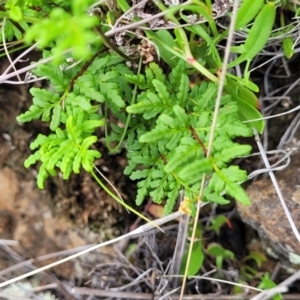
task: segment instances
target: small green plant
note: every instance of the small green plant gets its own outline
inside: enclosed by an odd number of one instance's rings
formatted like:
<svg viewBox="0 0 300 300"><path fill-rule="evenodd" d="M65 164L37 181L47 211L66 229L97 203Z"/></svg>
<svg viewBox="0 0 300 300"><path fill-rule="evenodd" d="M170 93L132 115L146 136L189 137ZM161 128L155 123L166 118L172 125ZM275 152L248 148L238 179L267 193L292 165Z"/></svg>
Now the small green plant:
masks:
<svg viewBox="0 0 300 300"><path fill-rule="evenodd" d="M229 250L223 248L220 244L216 243L212 243L207 247L206 251L208 255L215 257L216 261L216 265L218 269L222 269L224 260L227 259L234 260L235 257L233 252Z"/></svg>
<svg viewBox="0 0 300 300"><path fill-rule="evenodd" d="M233 58L227 66L224 89L219 110L215 110L221 71L224 69L222 44L229 38L229 29L219 29L215 17L231 16L230 8L232 1L193 0L189 1L147 1L134 5L132 1L120 0L109 1L75 0L71 1L53 0L9 0L0 2L0 17L2 21L2 56L34 43L43 51L43 58L32 71L35 76L48 78L49 88L31 88L32 106L17 118L20 123L39 119L49 124L49 135L38 135L29 147L35 152L24 162L26 167L39 163L37 181L39 188L44 188L45 180L59 171L66 180L74 173L78 174L82 168L91 174L108 193L128 209L145 218L112 193L94 173L95 161L101 156L98 143L103 142L111 154L116 153L121 147L127 151L128 163L124 173L137 183L136 204L141 205L148 196L155 202L164 204L166 215L174 209L180 190L184 190L189 213L194 214L199 197L200 181L205 177L205 187L201 200L225 205L233 198L247 205L249 200L241 185L247 178L247 173L231 162L236 158L250 154L251 147L237 142L235 137L251 137L253 127L261 134L265 126L258 108L258 100L255 94L260 89L251 79L250 64L268 43L270 37L279 39L283 46L285 57L290 58L293 54L293 36L291 32L298 28L286 20L284 12L288 10L299 16L299 5L286 1L243 0L238 10L234 29L241 33L230 49ZM234 260L233 253L214 243L204 250L201 238L195 243L191 242L193 249L189 274L196 274L201 267L205 258L205 252L215 257L218 268L222 268L224 258ZM227 220L220 218L213 221L210 228L218 233L221 225ZM280 30L273 31L276 15L280 15ZM238 76L231 71L238 66L243 72L243 76ZM217 124L213 123L214 111L218 111ZM262 280L265 288L270 282L267 277ZM11 41L18 42L21 46L7 45ZM251 267L243 269L251 277ZM45 64L44 59L52 62Z"/></svg>
<svg viewBox="0 0 300 300"><path fill-rule="evenodd" d="M156 45L157 54L173 69L169 73L154 63L137 71L127 66L124 59L135 60L139 46L132 44L129 52L120 51L109 37L113 35L117 38L118 30L111 25L115 22L120 22L119 16L131 9L127 1L119 0L114 7L104 3L95 9L92 1L19 1L7 0L0 16L7 18L7 22L24 22L24 33L20 34L7 23L3 25L9 41L13 35L28 42L37 41L40 48L50 47L51 51L44 51L44 59L54 54L56 64L41 65L33 71L35 75L48 78L52 90L32 88L33 104L28 111L18 117L18 121L23 122L39 119L48 122L52 133L48 136L40 135L30 147L36 152L24 162L27 167L41 160L40 171L38 177L38 186L42 188L47 177L55 174L59 168L66 180L72 172L78 173L82 166L88 173L92 171L94 161L102 155L95 148L98 139L95 133L97 128L104 126L106 144L111 152L115 152L120 146L125 145L128 152L128 165L124 173L138 182L137 204L141 204L148 195L157 203L165 202L165 213L170 213L174 207L179 191L184 189L192 207L197 200L200 181L204 173L208 179L202 200L222 204L227 203L226 194L246 204L250 203L240 184L247 179L246 173L230 163L236 157L249 154L251 147L233 142L237 136L251 137L253 126L261 133L264 125L263 121L251 121L261 117L257 109L257 99L253 92L258 88L249 80L248 65L267 42L272 30L276 8L273 2L258 1L254 6L250 0L245 0L238 11L235 29L240 30L253 23L244 42L230 50L239 54L229 67L246 62L244 78L239 78L228 72L213 142L210 157L206 155L217 91L222 60L217 44L228 36L228 30L219 33L211 10L221 10L216 4L195 0L175 6L165 4L160 1L155 2L157 12L163 12L168 20L174 24L191 23L185 28L180 27L169 30L145 31L146 36ZM202 73L209 81L198 78L192 85L189 76L196 72ZM75 67L68 68L65 59L81 59ZM208 23L194 24L190 21L192 12L194 18L201 18ZM128 42L128 37L124 36L118 42L123 48ZM143 17L134 16L132 21L143 21ZM58 63L64 64L65 70L58 69ZM265 30L259 30L263 21ZM264 35L257 39L257 33ZM117 122L111 122L111 115ZM112 55L109 49L118 55ZM202 43L196 43L200 38Z"/></svg>
<svg viewBox="0 0 300 300"><path fill-rule="evenodd" d="M190 258L190 262L188 268L188 276L193 276L197 274L202 267L205 260L205 254L203 250L203 242L202 229L200 226L197 228L196 235L196 239L193 241L191 257ZM185 252L182 259L181 264L180 274L184 274L185 268L187 263L188 253L189 252ZM191 231L190 229L189 236L191 236Z"/></svg>
<svg viewBox="0 0 300 300"><path fill-rule="evenodd" d="M261 281L259 285L258 284L258 288L265 289L270 289L275 287L278 285L270 278L270 274L267 272L260 278ZM283 298L278 294L274 296L271 298L274 300L280 300Z"/></svg>
<svg viewBox="0 0 300 300"><path fill-rule="evenodd" d="M224 197L224 192L246 204L249 200L239 184L247 179L247 174L236 166L227 167L227 163L237 156L246 155L251 151L250 146L237 144L231 140L237 136L252 136L251 130L241 122L237 114L238 108L236 102L228 95L223 97L211 157L205 157L217 89L217 84L204 82L191 88L183 60L178 64L167 78L160 67L152 62L143 75L133 75L119 57L105 54L69 71L60 71L56 66L41 66L34 72L40 76L47 76L52 84L52 92L45 89L32 88L33 103L29 110L18 117L18 121L25 122L40 118L44 121L50 123L50 129L54 132L48 136L41 135L31 144L31 148L37 151L25 161L26 168L38 161L42 162L38 178L38 186L43 189L45 179L56 174L56 168L60 169L64 179L68 179L72 171L79 174L81 165L86 171L91 172L94 160L100 157L100 152L89 148L99 139L94 135L96 128L104 125L105 117L97 112L102 104L102 112L108 109L117 119L126 122L126 112L136 115L130 119L126 143L129 161L125 173L135 180L139 180L138 187L137 203L141 204L148 194L155 202L160 203L166 199L165 213L170 213L175 204L180 189L184 188L189 198L196 200L201 176L205 173L211 176L204 194L205 200L222 204L229 202ZM124 130L116 124L110 123L112 131L108 138L109 142L119 141ZM135 103L130 105L132 96L131 86L135 85L139 92ZM122 99L129 99L127 103Z"/></svg>

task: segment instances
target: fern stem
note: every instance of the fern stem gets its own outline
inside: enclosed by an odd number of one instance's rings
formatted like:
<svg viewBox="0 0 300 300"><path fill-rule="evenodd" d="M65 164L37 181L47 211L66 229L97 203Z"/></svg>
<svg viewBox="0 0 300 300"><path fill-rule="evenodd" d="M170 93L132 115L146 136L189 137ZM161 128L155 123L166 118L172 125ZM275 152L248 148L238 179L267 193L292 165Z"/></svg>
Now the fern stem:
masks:
<svg viewBox="0 0 300 300"><path fill-rule="evenodd" d="M207 150L204 144L200 139L198 135L196 133L194 128L190 125L191 126L189 126L193 136L195 139L199 144L202 148L204 153L207 154Z"/></svg>
<svg viewBox="0 0 300 300"><path fill-rule="evenodd" d="M124 140L128 129L132 113L128 113L123 133L118 144L115 148L111 148L108 142L107 136L108 138L107 122L105 122L105 128L104 126L105 131L105 135L106 145L110 152L113 153L117 151L118 151ZM135 104L136 99L137 95L137 89L138 87L136 83L133 90L132 100L130 104L131 105ZM141 72L142 62L143 58L141 57L140 57L137 74L140 74ZM105 108L105 120L107 120L107 103L106 101Z"/></svg>
<svg viewBox="0 0 300 300"><path fill-rule="evenodd" d="M99 54L99 52L98 52L94 54L87 63L84 64L78 74L74 76L70 82L68 87L65 91L61 98L62 108L65 109L65 101L69 92L73 87L77 79L82 75L83 75L88 68L96 58ZM105 49L100 52L100 53L106 51L106 49Z"/></svg>

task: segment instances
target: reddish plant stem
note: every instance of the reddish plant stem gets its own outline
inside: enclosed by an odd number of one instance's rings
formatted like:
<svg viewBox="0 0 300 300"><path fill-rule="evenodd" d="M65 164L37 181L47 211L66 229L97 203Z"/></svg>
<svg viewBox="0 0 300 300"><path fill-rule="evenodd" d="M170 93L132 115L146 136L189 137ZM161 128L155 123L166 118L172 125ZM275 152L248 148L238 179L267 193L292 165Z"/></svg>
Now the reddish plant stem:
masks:
<svg viewBox="0 0 300 300"><path fill-rule="evenodd" d="M189 127L191 131L193 136L195 139L199 144L202 148L206 156L207 153L207 150L204 144L200 139L196 133L193 127L190 125Z"/></svg>

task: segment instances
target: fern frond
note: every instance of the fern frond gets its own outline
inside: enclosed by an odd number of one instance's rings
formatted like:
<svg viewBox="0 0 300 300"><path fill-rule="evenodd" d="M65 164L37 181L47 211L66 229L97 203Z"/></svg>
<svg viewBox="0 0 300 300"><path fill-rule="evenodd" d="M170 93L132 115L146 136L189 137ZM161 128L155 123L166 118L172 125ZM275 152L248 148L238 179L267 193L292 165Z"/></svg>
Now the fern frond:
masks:
<svg viewBox="0 0 300 300"><path fill-rule="evenodd" d="M85 73L84 75L80 76L77 80L74 85L73 92L74 90L74 95L82 95L87 98L95 100L101 103L105 102L105 97L100 92L99 94L98 84L96 80L96 76L90 73Z"/></svg>
<svg viewBox="0 0 300 300"><path fill-rule="evenodd" d="M171 73L169 75L169 80L171 85L174 90L174 92L177 92L182 80L182 78L188 78L186 74L185 75L186 70L185 63L183 60L180 60L176 67L172 69Z"/></svg>
<svg viewBox="0 0 300 300"><path fill-rule="evenodd" d="M22 21L18 22L18 26L17 26L10 20L6 20L4 28L4 34L5 40L6 42L10 42L14 40L12 39L22 40L24 37L24 32L26 32L28 30L29 26L26 22ZM3 37L1 33L0 38L0 42L2 45L3 41Z"/></svg>
<svg viewBox="0 0 300 300"><path fill-rule="evenodd" d="M151 87L146 81L146 79L144 75L142 74L134 75L130 75L126 74L125 77L128 81L129 82L135 85L141 90L149 89Z"/></svg>
<svg viewBox="0 0 300 300"><path fill-rule="evenodd" d="M161 68L155 63L150 63L149 66L149 68L147 68L145 73L146 73L147 82L153 84L153 80L155 79L163 83L166 81L166 76Z"/></svg>
<svg viewBox="0 0 300 300"><path fill-rule="evenodd" d="M162 76L157 65L151 64L144 77L136 77L132 76L128 79L137 83L143 91L135 104L126 108L129 113L142 114L143 120L152 120L151 127L146 127L137 134L133 143L128 145L128 166L125 171L132 179L139 180L138 187L137 204L141 203L148 194L156 202L166 201L165 211L170 212L175 204L180 189L184 188L187 195L192 199L196 199L199 188L203 175L209 175L208 184L204 195L206 200L224 204L229 202L223 197L226 193L231 196L235 193L237 200L247 203L247 199L239 183L247 179L244 174L235 169L227 168L227 164L233 159L239 156L246 155L250 152L251 147L246 145L239 145L231 140L237 136L252 136L249 128L242 123L238 116L237 104L228 96L223 96L212 148L211 157L206 158L206 149L209 140L218 86L214 84L205 82L190 89L188 77L184 72L184 63L179 63L169 76L169 81ZM234 170L239 182L227 175ZM156 118L156 125L152 124Z"/></svg>
<svg viewBox="0 0 300 300"><path fill-rule="evenodd" d="M51 110L53 115L54 120L51 124L52 130L54 130L58 127L59 123L60 116L61 110L59 109L54 110L55 106L60 106L60 98L58 94L45 90L46 89L31 88L30 92L33 96L33 105L31 105L28 111L21 115L16 118L20 122L28 122L41 117L43 121L48 122L51 118Z"/></svg>
<svg viewBox="0 0 300 300"><path fill-rule="evenodd" d="M219 201L221 201L221 199L225 200L222 204L226 202L226 200L223 196L225 192L229 195L242 203L246 205L250 204L249 198L244 190L241 186L240 183L247 180L247 176L246 171L240 170L238 166L230 166L230 167L219 170L215 172L210 180L208 185L205 189L205 198L209 201L211 201L212 197L218 197Z"/></svg>
<svg viewBox="0 0 300 300"><path fill-rule="evenodd" d="M174 88L175 92L177 89L178 91L176 94L177 100L178 98L178 103L182 106L184 106L190 90L189 83L189 79L187 75L183 74L181 76L180 82L178 86L179 87Z"/></svg>
<svg viewBox="0 0 300 300"><path fill-rule="evenodd" d="M140 137L140 142L145 143L151 143L160 141L160 147L162 150L165 146L168 149L174 149L174 146L178 144L181 138L190 134L189 127L189 120L187 115L183 109L180 106L176 105L173 108L174 117L164 114L160 115L157 121L156 127L152 130L150 132L146 133Z"/></svg>
<svg viewBox="0 0 300 300"><path fill-rule="evenodd" d="M138 99L138 103L130 106L126 109L128 113L141 114L143 114L143 118L147 120L155 117L159 114L165 112L165 110L169 110L172 109L172 104L169 98L167 101L163 102L163 101L159 96L152 92L148 91L147 93L143 93Z"/></svg>
<svg viewBox="0 0 300 300"><path fill-rule="evenodd" d="M88 173L92 170L94 161L101 156L100 152L90 148L97 142L98 138L92 135L95 129L103 125L103 120L90 120L86 119L87 115L82 110L76 109L70 112L75 112L75 114L69 115L66 122L66 128L63 130L59 128L56 129L55 133L48 135L50 136L39 135L35 141L31 144L31 149L38 149L35 153L28 157L24 164L28 167L40 160L42 162L37 179L39 188L44 188L44 181L50 176L56 176L56 168L59 168L62 173L64 179L68 179L73 171L75 173L79 173L82 166Z"/></svg>
<svg viewBox="0 0 300 300"><path fill-rule="evenodd" d="M183 137L180 141L179 145L176 147L172 153L171 159L168 162L164 169L167 173L169 173L177 169L182 169L183 166L192 164L195 160L202 160L204 156L204 153L197 142L191 137Z"/></svg>
<svg viewBox="0 0 300 300"><path fill-rule="evenodd" d="M40 77L45 77L50 80L53 90L56 93L63 93L66 89L67 91L70 82L75 74L74 73L75 70L69 70L62 72L57 66L49 64L45 65L41 64L34 71L33 69L33 74L34 74ZM52 54L45 52L44 50L44 54L43 58L46 58ZM78 71L77 67L76 70Z"/></svg>

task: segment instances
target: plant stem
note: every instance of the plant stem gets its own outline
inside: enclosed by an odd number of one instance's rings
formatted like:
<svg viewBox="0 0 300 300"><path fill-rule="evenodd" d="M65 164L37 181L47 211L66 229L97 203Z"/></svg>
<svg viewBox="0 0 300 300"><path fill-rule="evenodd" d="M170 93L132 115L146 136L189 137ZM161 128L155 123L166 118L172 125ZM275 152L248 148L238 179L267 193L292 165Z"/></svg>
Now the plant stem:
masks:
<svg viewBox="0 0 300 300"><path fill-rule="evenodd" d="M116 195L109 190L98 177L92 169L91 173L94 178L97 182L104 190L107 194L108 194L115 200L127 209L135 214L139 217L146 221L146 222L151 224L158 229L163 232L163 230L156 224L134 209L116 196Z"/></svg>
<svg viewBox="0 0 300 300"><path fill-rule="evenodd" d="M106 145L110 152L112 152L112 153L118 150L123 142L129 126L129 124L131 117L132 114L130 112L127 117L126 122L122 135L118 144L115 148L111 148L108 142L108 138L107 140L108 135L107 126L107 122L105 122L105 129ZM137 97L137 85L135 84L132 96L132 100L130 105L136 104L135 103L135 101ZM143 59L141 56L140 58L137 73L138 74L142 73L141 72L142 63ZM107 121L107 104L105 107L105 118Z"/></svg>
<svg viewBox="0 0 300 300"><path fill-rule="evenodd" d="M175 55L184 59L185 60L201 73L213 82L218 83L219 81L218 77L217 77L210 72L204 67L193 57L185 31L183 28L177 28L175 31L177 38L178 43L182 46L182 49L183 55L173 49L169 47L162 42L160 41L161 45L166 48L169 48L169 52L170 51ZM175 17L173 12L170 12L165 15L173 22L179 25L179 22L176 17ZM160 1L157 1L156 4L161 11L165 12L167 9L164 4ZM172 52L171 49L173 50Z"/></svg>

